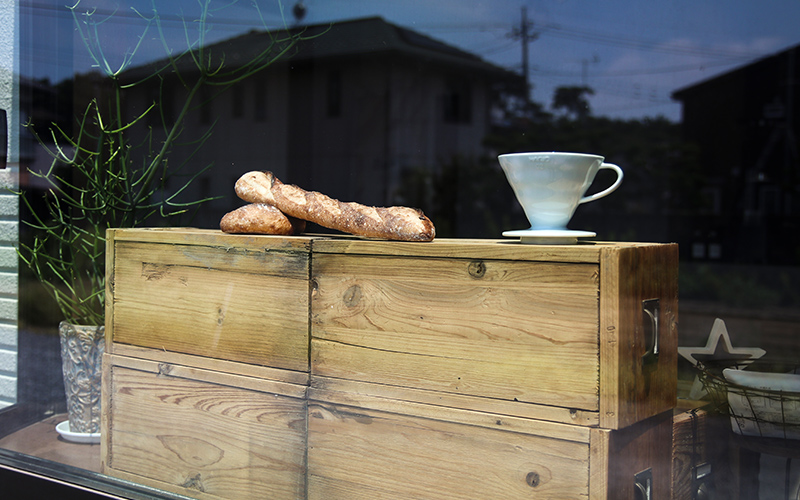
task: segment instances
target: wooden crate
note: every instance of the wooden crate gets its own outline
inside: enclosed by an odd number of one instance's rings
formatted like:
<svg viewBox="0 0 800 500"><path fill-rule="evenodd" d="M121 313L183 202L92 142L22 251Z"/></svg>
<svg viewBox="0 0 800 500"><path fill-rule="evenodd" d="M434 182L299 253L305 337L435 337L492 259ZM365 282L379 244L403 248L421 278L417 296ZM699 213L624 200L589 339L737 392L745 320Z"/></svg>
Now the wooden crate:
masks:
<svg viewBox="0 0 800 500"><path fill-rule="evenodd" d="M327 236L284 237L227 235L215 230L113 230L108 233L106 347L103 399L102 461L104 473L190 496L214 498L633 498L634 474L650 469L651 489L667 499L677 358L677 249L675 245L603 243L562 246L528 246L508 241L442 240L422 244ZM644 357L654 333L643 305L657 298L660 355Z"/></svg>
<svg viewBox="0 0 800 500"><path fill-rule="evenodd" d="M676 401L677 351L677 276L678 254L676 245L618 243L562 246L540 246L480 240L436 240L426 245L338 238L314 241L312 256L311 345L312 384L342 392L357 392L395 399L617 430L673 408ZM653 322L645 310L657 298L659 356L644 356L653 338Z"/></svg>
<svg viewBox="0 0 800 500"><path fill-rule="evenodd" d="M676 408L673 419L672 473L673 489L672 500L695 500L710 497L714 484L714 472L708 447L709 436L707 430L709 417L708 411L697 404L692 407Z"/></svg>
<svg viewBox="0 0 800 500"><path fill-rule="evenodd" d="M221 232L192 229L118 229L109 231L107 237L107 257L106 324L107 352L114 353L115 346L134 346L299 371L309 371L308 334L310 238L230 235Z"/></svg>
<svg viewBox="0 0 800 500"><path fill-rule="evenodd" d="M305 499L307 392L307 374L273 370L271 374L290 375L285 380L269 380L263 372L259 378L221 371L235 365L225 364L217 367L217 360L138 349L136 357L106 354L104 359L103 418L101 452L103 473L160 489L197 498L270 499Z"/></svg>
<svg viewBox="0 0 800 500"><path fill-rule="evenodd" d="M312 389L309 394L308 498L315 500L348 500L384 498L413 498L431 500L474 499L633 499L637 473L647 477L644 482L651 498L670 498L671 482L670 472L672 428L672 412L667 412L620 430L593 428L346 393Z"/></svg>

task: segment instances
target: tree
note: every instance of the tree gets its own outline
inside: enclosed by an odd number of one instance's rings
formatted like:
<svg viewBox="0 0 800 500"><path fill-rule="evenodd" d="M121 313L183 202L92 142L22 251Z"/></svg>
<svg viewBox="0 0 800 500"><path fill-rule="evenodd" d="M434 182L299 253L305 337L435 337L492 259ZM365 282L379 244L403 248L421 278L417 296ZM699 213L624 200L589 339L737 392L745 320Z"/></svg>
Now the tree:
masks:
<svg viewBox="0 0 800 500"><path fill-rule="evenodd" d="M583 120L591 114L590 106L588 101L587 96L594 95L594 90L587 86L563 86L557 88L553 96L552 107L555 110L563 109L567 115L577 120Z"/></svg>

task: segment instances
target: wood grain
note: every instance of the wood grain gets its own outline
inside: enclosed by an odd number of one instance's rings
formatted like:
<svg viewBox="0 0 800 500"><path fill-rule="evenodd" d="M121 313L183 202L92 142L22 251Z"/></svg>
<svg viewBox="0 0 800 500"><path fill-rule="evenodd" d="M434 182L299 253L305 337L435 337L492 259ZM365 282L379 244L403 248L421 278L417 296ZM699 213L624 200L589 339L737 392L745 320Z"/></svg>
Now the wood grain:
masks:
<svg viewBox="0 0 800 500"><path fill-rule="evenodd" d="M221 249L238 248L271 249L275 250L309 252L313 238L302 236L287 237L271 235L236 235L224 233L220 230L213 230L184 227L182 228L124 228L108 229L107 234L110 238L119 241L150 242L163 244L205 246Z"/></svg>
<svg viewBox="0 0 800 500"><path fill-rule="evenodd" d="M347 499L410 498L440 499L467 498L518 499L588 498L588 444L459 424L387 412L313 402L309 404L309 427L308 498L323 500Z"/></svg>
<svg viewBox="0 0 800 500"><path fill-rule="evenodd" d="M269 384L258 391L258 380L253 384L240 384L242 378L219 377L218 383L212 382L219 374L207 372L197 379L198 372L166 368L163 364L141 360L128 360L127 364L135 364L138 368L119 366L117 356L109 356L109 378L106 383L112 403L105 431L109 445L104 461L105 472L137 477L140 482L175 492L203 498L304 498L305 492L306 401L302 399L267 391L277 387ZM250 385L247 389L227 384Z"/></svg>
<svg viewBox="0 0 800 500"><path fill-rule="evenodd" d="M598 386L598 330L597 265L464 260L460 259L414 259L377 256L326 255L314 254L312 263L314 286L311 308L312 374L399 386L596 411Z"/></svg>
<svg viewBox="0 0 800 500"><path fill-rule="evenodd" d="M325 253L357 255L385 255L424 258L437 258L485 259L535 261L544 262L569 262L598 263L601 248L617 246L613 243L597 243L574 245L521 245L518 240L455 239L439 238L421 245L410 242L389 242L348 237L330 237L314 240L313 247L315 253Z"/></svg>
<svg viewBox="0 0 800 500"><path fill-rule="evenodd" d="M672 490L671 466L672 426L672 411L668 411L622 429L614 430L595 428L591 430L592 435L590 439L591 452L590 499L631 499L638 498L635 493L634 479L637 474L650 468L652 474L651 499L670 499Z"/></svg>
<svg viewBox="0 0 800 500"><path fill-rule="evenodd" d="M310 376L308 372L293 371L266 366L255 365L195 355L191 355L158 349L153 349L118 343L113 343L110 349L106 353L120 355L118 359L131 358L136 358L203 369L215 372L242 375L253 378L265 380L285 382L299 386L308 387Z"/></svg>
<svg viewBox="0 0 800 500"><path fill-rule="evenodd" d="M557 406L541 405L459 394L439 392L413 388L363 382L353 380L315 376L310 382L309 397L320 400L346 404L362 404L362 398L380 398L403 402L419 403L448 408L470 410L535 420L539 422L557 422L583 427L598 426L598 412L579 410Z"/></svg>
<svg viewBox="0 0 800 500"><path fill-rule="evenodd" d="M694 491L693 472L696 467L709 463L710 455L708 448L709 435L706 431L708 424L708 412L703 409L693 409L693 410L676 413L673 419L672 479L672 500L694 500ZM706 469L714 473L716 468L710 465Z"/></svg>
<svg viewBox="0 0 800 500"><path fill-rule="evenodd" d="M309 398L319 402L339 404L360 408L412 415L441 421L472 425L493 429L545 436L558 439L586 443L591 433L588 427L514 416L506 414L495 413L490 409L483 411L457 408L441 404L434 404L400 400L357 391L347 391L333 390L330 386L323 389L317 386L309 389Z"/></svg>
<svg viewBox="0 0 800 500"><path fill-rule="evenodd" d="M600 427L618 429L671 409L676 405L677 394L678 249L675 244L646 247L628 247L610 248L602 251L600 281ZM644 363L642 358L646 351L646 339L651 334L650 323L642 308L643 300L660 299L659 336L660 353L655 363Z"/></svg>
<svg viewBox="0 0 800 500"><path fill-rule="evenodd" d="M112 342L300 371L308 371L308 338L307 317L309 294L309 257L307 253L276 251L269 248L233 247L224 249L197 245L180 245L126 241L115 238L113 276L108 286L112 305L111 336Z"/></svg>

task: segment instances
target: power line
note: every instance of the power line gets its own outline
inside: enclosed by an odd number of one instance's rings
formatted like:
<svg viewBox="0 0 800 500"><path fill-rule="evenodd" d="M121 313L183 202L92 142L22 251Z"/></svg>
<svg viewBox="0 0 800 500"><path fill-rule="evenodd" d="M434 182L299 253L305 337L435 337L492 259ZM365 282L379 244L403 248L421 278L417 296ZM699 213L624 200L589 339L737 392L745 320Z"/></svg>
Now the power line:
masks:
<svg viewBox="0 0 800 500"><path fill-rule="evenodd" d="M687 47L682 45L638 38L633 38L572 28L565 28L559 25L553 24L543 27L542 33L551 36L580 41L589 42L648 51L672 54L712 57L720 57L746 59L756 57L761 53L709 48Z"/></svg>
<svg viewBox="0 0 800 500"><path fill-rule="evenodd" d="M714 67L729 66L739 64L740 60L734 60L727 59L723 60L693 64L675 65L651 68L611 71L592 74L593 78L608 77L637 76L660 74L669 74L683 72L696 71ZM551 69L542 69L534 66L532 72L537 75L544 75L557 77L578 79L582 75L576 72L562 71Z"/></svg>

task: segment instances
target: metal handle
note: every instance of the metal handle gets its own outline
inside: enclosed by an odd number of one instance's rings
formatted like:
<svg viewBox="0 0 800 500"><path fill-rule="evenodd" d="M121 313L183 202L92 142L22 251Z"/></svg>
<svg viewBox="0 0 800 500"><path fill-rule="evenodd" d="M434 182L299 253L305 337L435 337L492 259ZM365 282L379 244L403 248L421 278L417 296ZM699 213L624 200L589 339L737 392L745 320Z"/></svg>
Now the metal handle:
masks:
<svg viewBox="0 0 800 500"><path fill-rule="evenodd" d="M653 483L652 469L649 468L634 475L634 498L637 500L653 500L653 493L652 489Z"/></svg>
<svg viewBox="0 0 800 500"><path fill-rule="evenodd" d="M660 304L660 299L649 299L642 302L643 318L642 330L644 335L645 345L645 352L642 357L643 364L647 364L652 362L656 362L659 354L659 326Z"/></svg>

